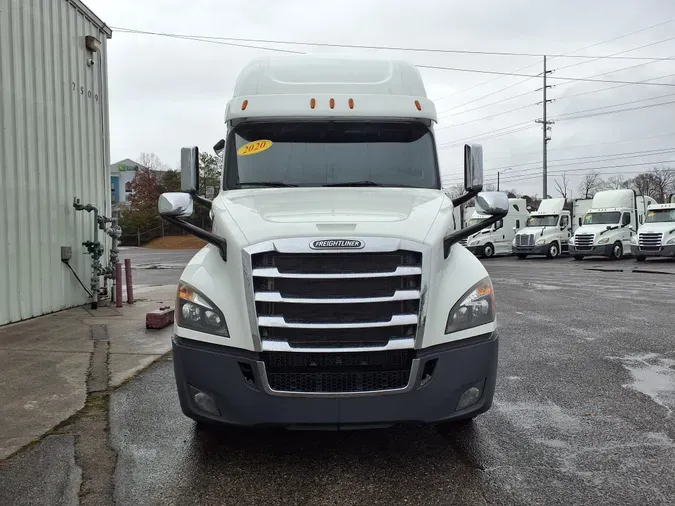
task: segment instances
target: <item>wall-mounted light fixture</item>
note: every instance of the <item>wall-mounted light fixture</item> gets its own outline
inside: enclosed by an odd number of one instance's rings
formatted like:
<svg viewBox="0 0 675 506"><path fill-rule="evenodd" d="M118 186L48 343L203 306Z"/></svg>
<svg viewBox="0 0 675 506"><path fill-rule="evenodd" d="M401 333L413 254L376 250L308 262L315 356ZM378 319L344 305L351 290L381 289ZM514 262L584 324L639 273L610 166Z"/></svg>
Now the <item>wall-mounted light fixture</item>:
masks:
<svg viewBox="0 0 675 506"><path fill-rule="evenodd" d="M88 51L94 53L99 51L101 47L101 41L96 38L96 37L89 35L88 34L85 38L85 45Z"/></svg>

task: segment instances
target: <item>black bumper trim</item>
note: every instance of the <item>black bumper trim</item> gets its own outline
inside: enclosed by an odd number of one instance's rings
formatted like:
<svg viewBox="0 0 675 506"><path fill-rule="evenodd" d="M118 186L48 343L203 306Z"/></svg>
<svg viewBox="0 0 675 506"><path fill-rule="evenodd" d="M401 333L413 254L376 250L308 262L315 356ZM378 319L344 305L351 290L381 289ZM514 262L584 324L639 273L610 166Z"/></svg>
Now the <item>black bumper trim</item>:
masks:
<svg viewBox="0 0 675 506"><path fill-rule="evenodd" d="M411 372L409 387L398 391L369 392L365 395L334 394L330 396L296 394L269 392L259 366L263 363L257 353L193 341L177 337L173 338L173 361L179 400L184 413L190 417L243 426L305 426L320 425L329 426L410 423L426 423L471 417L489 410L495 389L498 354L498 338L496 332L460 341L438 345L415 353L416 370ZM459 411L455 410L460 396L467 389L482 381L485 385L481 399L474 405ZM215 416L200 410L195 403L192 388L210 395L218 407L221 416ZM427 375L425 367L433 362L433 374Z"/></svg>

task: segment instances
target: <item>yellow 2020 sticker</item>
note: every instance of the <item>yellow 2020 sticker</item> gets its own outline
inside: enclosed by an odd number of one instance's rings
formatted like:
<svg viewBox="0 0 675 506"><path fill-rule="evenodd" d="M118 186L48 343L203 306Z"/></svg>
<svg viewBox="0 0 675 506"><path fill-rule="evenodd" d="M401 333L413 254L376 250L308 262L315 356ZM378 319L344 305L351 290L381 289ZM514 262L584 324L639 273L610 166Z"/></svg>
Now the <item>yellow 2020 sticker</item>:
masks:
<svg viewBox="0 0 675 506"><path fill-rule="evenodd" d="M656 214L652 211L651 210L648 214L648 217L652 217Z"/></svg>
<svg viewBox="0 0 675 506"><path fill-rule="evenodd" d="M268 149L273 145L272 141L268 140L258 140L246 144L240 148L237 152L239 156L246 156L259 153Z"/></svg>

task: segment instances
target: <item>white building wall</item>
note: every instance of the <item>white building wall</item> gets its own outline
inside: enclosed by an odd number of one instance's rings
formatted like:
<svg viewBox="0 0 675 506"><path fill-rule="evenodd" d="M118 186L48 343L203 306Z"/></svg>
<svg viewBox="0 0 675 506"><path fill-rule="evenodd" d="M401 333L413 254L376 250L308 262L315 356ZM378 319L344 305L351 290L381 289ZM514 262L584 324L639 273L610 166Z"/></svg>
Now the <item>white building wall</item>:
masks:
<svg viewBox="0 0 675 506"><path fill-rule="evenodd" d="M70 246L73 251L71 265L88 288L91 275L90 262L82 243L93 238L94 230L93 214L75 211L72 204L75 197L99 208L102 214L110 216L110 201L107 70L106 47L110 29L78 0L0 0L0 301L0 324L21 320L85 303L89 298L73 275L61 261L60 246ZM84 40L89 34L101 41L101 49L97 54L87 51ZM93 66L86 65L89 58L94 60Z"/></svg>

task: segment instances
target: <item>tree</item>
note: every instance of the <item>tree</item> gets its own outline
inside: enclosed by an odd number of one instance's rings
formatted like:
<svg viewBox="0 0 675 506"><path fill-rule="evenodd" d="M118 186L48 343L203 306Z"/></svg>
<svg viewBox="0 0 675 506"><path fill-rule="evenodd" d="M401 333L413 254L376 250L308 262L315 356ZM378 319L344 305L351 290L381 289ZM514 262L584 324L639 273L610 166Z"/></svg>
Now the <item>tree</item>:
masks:
<svg viewBox="0 0 675 506"><path fill-rule="evenodd" d="M624 189L629 188L630 184L630 181L625 180L623 176L619 175L615 175L617 176L612 176L605 181L604 187L609 190Z"/></svg>
<svg viewBox="0 0 675 506"><path fill-rule="evenodd" d="M659 191L658 186L654 179L654 174L646 172L635 176L630 182L630 187L635 190L638 194L655 198L659 198Z"/></svg>
<svg viewBox="0 0 675 506"><path fill-rule="evenodd" d="M158 222L159 216L157 207L157 203L162 190L157 173L148 168L141 168L137 172L134 178L131 182L131 188L132 192L128 199L128 208L121 213L120 222L124 234L130 234L134 233L138 230L144 231L158 226Z"/></svg>
<svg viewBox="0 0 675 506"><path fill-rule="evenodd" d="M567 178L565 173L563 173L560 180L556 179L555 182L556 189L565 200L566 202L568 198L569 185L569 181Z"/></svg>
<svg viewBox="0 0 675 506"><path fill-rule="evenodd" d="M200 174L199 187L199 194L202 196L207 197L207 189L212 188L214 192L213 195L217 195L220 187L222 160L221 156L215 156L203 151L200 151L199 158L199 170Z"/></svg>
<svg viewBox="0 0 675 506"><path fill-rule="evenodd" d="M604 183L600 176L598 172L593 172L584 176L579 184L578 188L581 195L586 199L592 198L603 186Z"/></svg>
<svg viewBox="0 0 675 506"><path fill-rule="evenodd" d="M169 170L163 173L162 173L159 179L160 193L169 192L177 192L181 191L181 173L176 170Z"/></svg>
<svg viewBox="0 0 675 506"><path fill-rule="evenodd" d="M163 163L157 155L153 153L142 152L138 158L139 163L144 167L154 171L165 171L169 170L169 166Z"/></svg>
<svg viewBox="0 0 675 506"><path fill-rule="evenodd" d="M675 184L675 171L669 168L664 167L658 168L654 167L650 173L653 185L654 195L652 195L657 201L665 203L671 190Z"/></svg>

